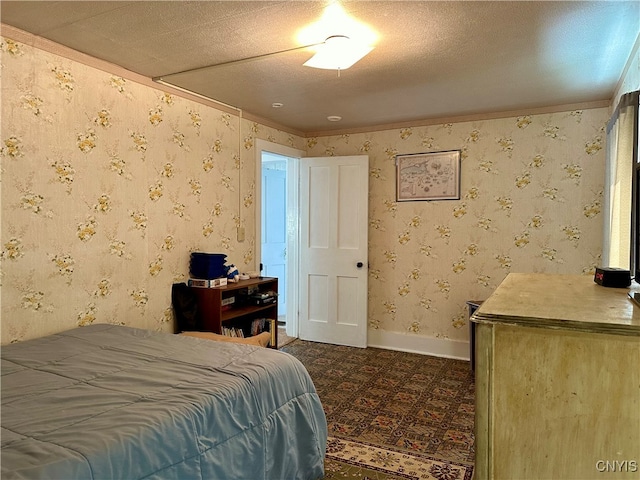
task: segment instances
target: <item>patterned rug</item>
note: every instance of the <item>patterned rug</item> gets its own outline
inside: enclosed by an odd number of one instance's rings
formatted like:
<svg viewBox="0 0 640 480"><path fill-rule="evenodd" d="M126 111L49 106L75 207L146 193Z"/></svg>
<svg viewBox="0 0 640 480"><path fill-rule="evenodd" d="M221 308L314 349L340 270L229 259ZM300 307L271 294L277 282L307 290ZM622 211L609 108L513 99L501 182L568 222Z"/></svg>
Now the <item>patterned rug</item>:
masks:
<svg viewBox="0 0 640 480"><path fill-rule="evenodd" d="M329 437L325 462L325 479L365 479L376 480L387 479L442 480L471 480L473 467L455 462L444 462L425 456L420 456L386 448Z"/></svg>
<svg viewBox="0 0 640 480"><path fill-rule="evenodd" d="M475 387L470 362L374 348L356 348L296 340L281 349L301 360L314 382L326 414L330 437L334 440L349 442L349 451L364 451L369 447L379 449L373 457L405 458L413 464L422 466L414 474L407 476L407 467L393 473L383 472L380 465L353 460L354 465L331 451L327 453L326 478L432 478L445 480L470 479L474 462L474 431ZM426 470L429 477L415 476Z"/></svg>

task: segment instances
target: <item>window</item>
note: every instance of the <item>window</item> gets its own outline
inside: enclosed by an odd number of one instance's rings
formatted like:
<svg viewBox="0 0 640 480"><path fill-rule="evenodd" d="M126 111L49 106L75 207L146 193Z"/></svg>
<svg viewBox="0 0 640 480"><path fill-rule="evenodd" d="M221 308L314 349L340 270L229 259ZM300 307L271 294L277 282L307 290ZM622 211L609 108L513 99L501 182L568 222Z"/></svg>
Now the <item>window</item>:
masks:
<svg viewBox="0 0 640 480"><path fill-rule="evenodd" d="M605 218L602 262L604 266L627 269L637 274L640 253L638 243L640 234L639 179L638 147L639 135L638 129L639 91L624 94L607 126L607 150L605 184L605 199L604 208ZM639 274L635 281L640 280Z"/></svg>

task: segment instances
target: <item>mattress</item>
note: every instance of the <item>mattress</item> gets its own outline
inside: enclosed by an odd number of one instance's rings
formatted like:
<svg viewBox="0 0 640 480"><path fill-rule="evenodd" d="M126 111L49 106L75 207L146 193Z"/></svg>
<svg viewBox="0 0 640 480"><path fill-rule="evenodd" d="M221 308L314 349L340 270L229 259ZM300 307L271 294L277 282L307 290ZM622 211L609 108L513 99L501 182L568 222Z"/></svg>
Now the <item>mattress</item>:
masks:
<svg viewBox="0 0 640 480"><path fill-rule="evenodd" d="M323 477L327 432L326 419L314 386L306 370L298 360L283 352L253 346L219 342L112 325L93 325L2 347L2 385L1 476L4 480L17 478L50 479L317 479Z"/></svg>

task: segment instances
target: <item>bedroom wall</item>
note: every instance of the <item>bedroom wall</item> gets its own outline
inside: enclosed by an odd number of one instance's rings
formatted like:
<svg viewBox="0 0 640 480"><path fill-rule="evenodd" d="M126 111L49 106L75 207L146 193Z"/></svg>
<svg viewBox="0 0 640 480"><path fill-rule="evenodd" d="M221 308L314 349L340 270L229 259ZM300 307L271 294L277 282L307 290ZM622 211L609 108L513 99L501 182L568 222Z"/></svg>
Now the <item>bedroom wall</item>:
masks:
<svg viewBox="0 0 640 480"><path fill-rule="evenodd" d="M370 159L369 252L369 344L459 357L468 355L467 300L485 300L509 272L535 272L592 275L600 257L602 229L601 207L604 176L604 141L608 110L601 108L477 121L413 127L365 133L311 138L306 141L309 156L368 154ZM461 200L395 203L395 154L462 149Z"/></svg>
<svg viewBox="0 0 640 480"><path fill-rule="evenodd" d="M303 138L244 120L238 134L238 117L13 40L2 38L2 116L0 153L2 157L2 251L1 344L42 336L89 323L108 322L161 331L172 331L170 285L187 277L190 251L227 252L229 261L243 270L254 270L254 140L259 138L301 149L305 147ZM237 242L236 225L247 228L246 242Z"/></svg>
<svg viewBox="0 0 640 480"><path fill-rule="evenodd" d="M187 277L190 250L225 252L232 263L254 270L254 140L259 138L307 151L309 155L370 155L369 344L457 356L467 353L468 332L466 300L484 300L510 271L591 274L599 259L602 233L601 202L604 162L604 126L609 115L606 108L396 129L307 139L245 120L238 135L238 117L7 38L2 40L2 175L2 343L26 339L94 322L111 322L171 332L170 285ZM457 201L395 203L394 155L450 149L463 149L461 199ZM241 224L247 229L246 242L236 242L236 225Z"/></svg>

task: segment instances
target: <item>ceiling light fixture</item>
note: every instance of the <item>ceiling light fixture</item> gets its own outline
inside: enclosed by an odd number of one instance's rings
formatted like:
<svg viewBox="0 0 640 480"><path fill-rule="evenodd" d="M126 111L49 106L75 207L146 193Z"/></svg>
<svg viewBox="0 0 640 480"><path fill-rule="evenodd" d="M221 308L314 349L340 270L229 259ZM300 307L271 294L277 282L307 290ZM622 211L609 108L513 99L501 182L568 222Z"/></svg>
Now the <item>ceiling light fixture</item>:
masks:
<svg viewBox="0 0 640 480"><path fill-rule="evenodd" d="M324 43L320 44L317 48L316 54L303 64L306 66L323 69L344 70L350 67L374 49L367 45L352 39L344 35L335 35L327 38Z"/></svg>
<svg viewBox="0 0 640 480"><path fill-rule="evenodd" d="M341 120L342 118L341 116L333 115L329 116L328 115L327 120L328 120L332 122L337 122Z"/></svg>
<svg viewBox="0 0 640 480"><path fill-rule="evenodd" d="M193 68L154 77L153 81L228 107L239 111L239 107L225 104L207 96L201 95L184 88L179 85L180 80L172 81L171 77L175 77L199 71L269 58L306 49L315 49L316 54L303 65L317 68L337 70L340 77L340 71L350 67L369 53L377 42L378 35L371 28L349 16L342 8L337 1L333 0L318 21L302 29L297 36L297 40L300 46L278 51L266 53L206 66ZM273 104L274 109L279 107Z"/></svg>

